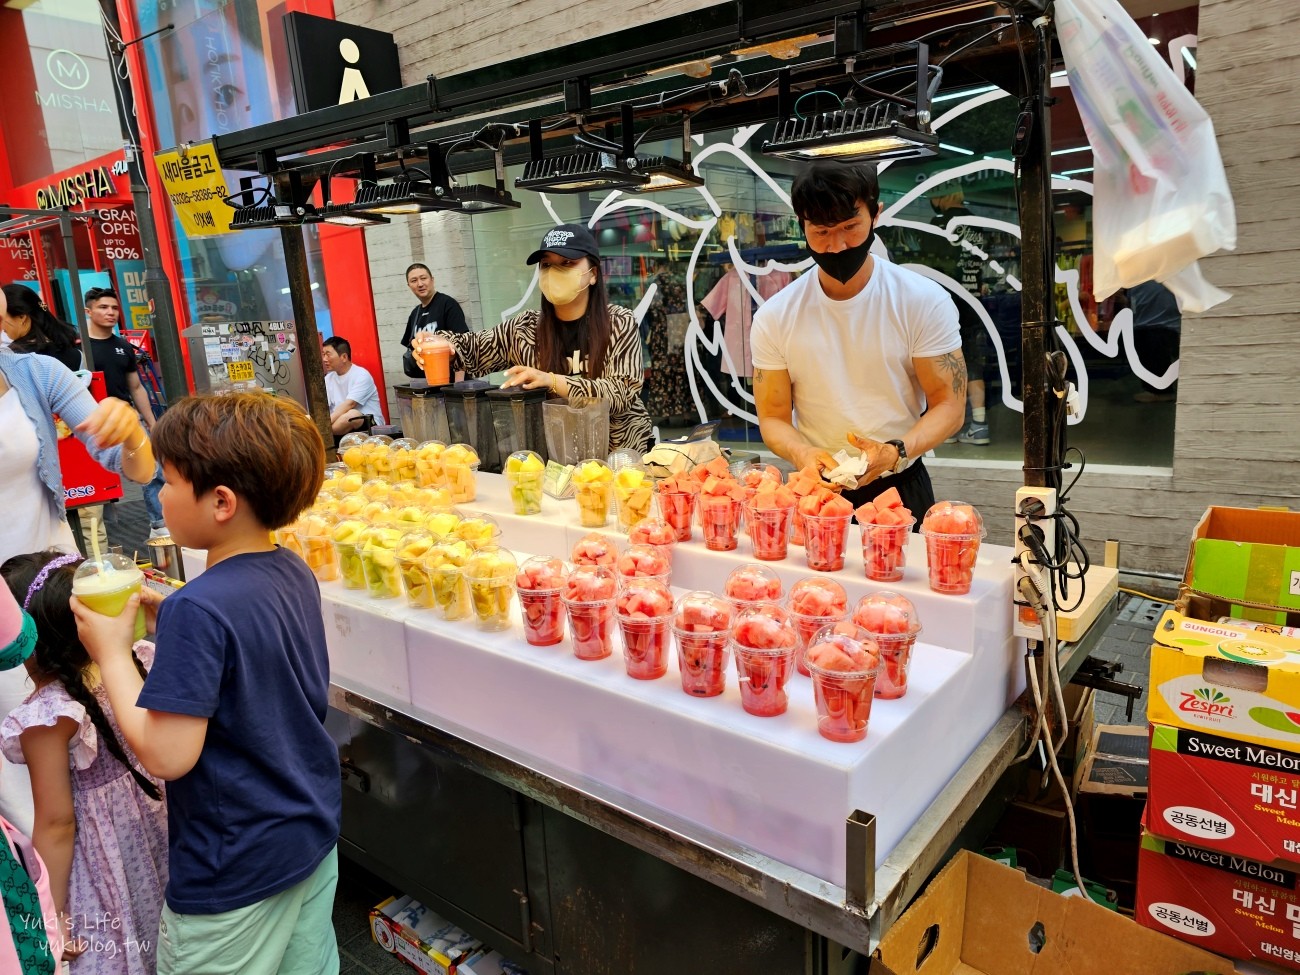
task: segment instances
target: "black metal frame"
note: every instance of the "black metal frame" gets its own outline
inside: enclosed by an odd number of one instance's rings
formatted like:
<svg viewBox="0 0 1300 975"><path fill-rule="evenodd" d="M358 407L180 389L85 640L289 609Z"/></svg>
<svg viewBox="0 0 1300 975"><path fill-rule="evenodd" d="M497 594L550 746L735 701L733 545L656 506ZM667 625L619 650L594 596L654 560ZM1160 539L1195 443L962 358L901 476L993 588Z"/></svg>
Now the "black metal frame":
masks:
<svg viewBox="0 0 1300 975"><path fill-rule="evenodd" d="M967 0L832 0L792 5L783 0L732 0L701 10L529 56L387 92L362 100L214 137L218 157L226 171L259 171L284 188L291 174L307 191L326 174L347 177L359 171L356 156L373 156L380 178L398 169L408 146L457 141L498 120L512 133L497 148L506 164L522 162L530 156L527 122L548 118L560 122L544 132L553 152L572 149L573 115L589 126L620 122L631 112L634 126L654 127L690 111L697 130L712 130L778 118L778 96L790 89L843 83L848 72L916 64L918 47L952 55L954 62L986 60L990 49L1005 53L1002 63L1015 63L1020 54L993 41L969 52L934 29L936 22L955 27L1009 14L1030 34L1033 77L1021 93L1027 124L1019 159L1024 308L1022 334L1025 401L1024 432L1026 484L1042 484L1054 459L1050 455L1046 355L1053 342L1052 285L1055 260L1050 177L1050 16L1050 0L1012 0L971 9ZM664 68L705 58L727 76L686 85ZM491 168L494 154L487 149L455 152L452 175ZM763 45L797 38L804 41L799 58L781 61L761 53ZM311 302L294 295L295 314L301 326L315 325ZM924 74L917 75L924 99Z"/></svg>

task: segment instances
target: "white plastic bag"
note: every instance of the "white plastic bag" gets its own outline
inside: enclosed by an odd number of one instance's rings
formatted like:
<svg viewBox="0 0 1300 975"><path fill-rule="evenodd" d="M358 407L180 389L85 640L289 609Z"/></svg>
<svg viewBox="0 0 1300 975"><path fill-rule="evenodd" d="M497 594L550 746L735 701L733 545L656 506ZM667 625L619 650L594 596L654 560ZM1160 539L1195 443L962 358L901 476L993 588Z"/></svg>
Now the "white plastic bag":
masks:
<svg viewBox="0 0 1300 975"><path fill-rule="evenodd" d="M1183 311L1203 311L1231 297L1205 280L1194 262L1218 250L1236 248L1235 210L1209 117L1117 0L1057 0L1055 7L1058 33L1072 90L1094 153L1094 295L1101 300L1120 289L1155 279L1171 289Z"/></svg>

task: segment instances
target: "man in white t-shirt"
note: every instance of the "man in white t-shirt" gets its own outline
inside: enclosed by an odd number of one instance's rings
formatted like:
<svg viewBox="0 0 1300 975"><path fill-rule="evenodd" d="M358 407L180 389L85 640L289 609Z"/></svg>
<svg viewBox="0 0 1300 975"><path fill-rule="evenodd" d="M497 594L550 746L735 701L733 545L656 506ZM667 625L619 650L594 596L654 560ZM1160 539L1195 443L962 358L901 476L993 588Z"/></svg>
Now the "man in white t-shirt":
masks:
<svg viewBox="0 0 1300 975"><path fill-rule="evenodd" d="M347 340L335 336L324 340L322 358L327 399L331 413L330 420L333 433L339 435L373 425L386 423L378 391L373 379L367 370L351 361L351 347Z"/></svg>
<svg viewBox="0 0 1300 975"><path fill-rule="evenodd" d="M855 489L843 492L856 506L894 486L919 519L933 502L933 489L920 456L962 427L967 382L955 305L940 284L870 254L880 210L875 166L816 162L799 175L792 186L792 204L817 267L772 297L755 315L751 332L755 401L763 439L771 450L802 468L814 463L823 470L836 466L831 455L848 444L860 448L870 463Z"/></svg>

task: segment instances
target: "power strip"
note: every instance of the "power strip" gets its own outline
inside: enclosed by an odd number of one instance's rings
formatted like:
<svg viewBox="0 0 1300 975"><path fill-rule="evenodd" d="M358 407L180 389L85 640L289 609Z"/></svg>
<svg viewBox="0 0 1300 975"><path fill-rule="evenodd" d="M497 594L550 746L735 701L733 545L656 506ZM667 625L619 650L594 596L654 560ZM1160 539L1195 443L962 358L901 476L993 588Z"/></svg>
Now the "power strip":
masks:
<svg viewBox="0 0 1300 975"><path fill-rule="evenodd" d="M1021 553L1028 552L1031 563L1042 565L1042 559L1024 539L1030 533L1040 537L1042 550L1050 558L1054 551L1056 526L1057 494L1054 488L1025 486L1018 489L1016 495L1014 543L1015 553L1013 598L1013 632L1015 636L1036 640L1042 639L1042 631L1038 614L1021 594L1020 583L1026 573L1021 564ZM1055 607L1050 570L1043 566L1039 571L1048 591L1045 598L1049 607Z"/></svg>

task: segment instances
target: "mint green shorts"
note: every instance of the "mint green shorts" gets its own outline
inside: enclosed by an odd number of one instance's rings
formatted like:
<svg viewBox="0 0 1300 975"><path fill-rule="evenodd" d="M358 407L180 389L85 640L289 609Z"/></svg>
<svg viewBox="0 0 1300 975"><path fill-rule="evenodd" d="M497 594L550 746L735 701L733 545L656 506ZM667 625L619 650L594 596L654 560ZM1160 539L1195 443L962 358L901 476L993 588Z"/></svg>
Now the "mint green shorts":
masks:
<svg viewBox="0 0 1300 975"><path fill-rule="evenodd" d="M338 975L339 957L332 917L338 874L337 850L333 850L309 877L283 892L245 907L213 915L180 915L163 905L156 958L158 975Z"/></svg>

